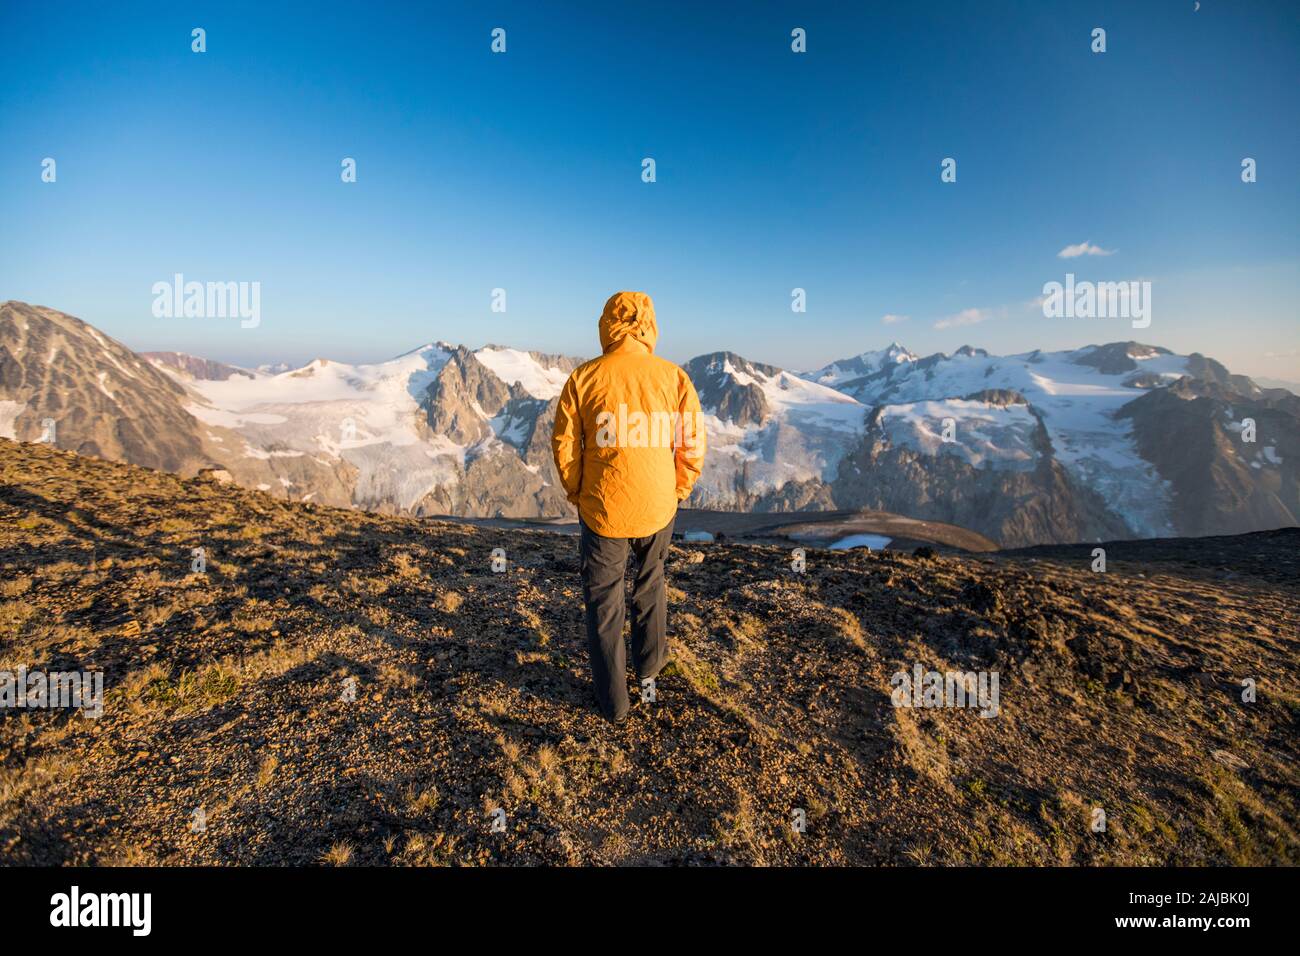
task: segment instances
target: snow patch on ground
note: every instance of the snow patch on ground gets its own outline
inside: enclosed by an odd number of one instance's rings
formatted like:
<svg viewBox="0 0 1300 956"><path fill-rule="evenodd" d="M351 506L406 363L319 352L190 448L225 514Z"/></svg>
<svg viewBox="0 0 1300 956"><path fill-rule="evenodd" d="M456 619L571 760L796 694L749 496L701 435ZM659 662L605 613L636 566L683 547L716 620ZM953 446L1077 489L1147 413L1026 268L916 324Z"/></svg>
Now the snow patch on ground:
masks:
<svg viewBox="0 0 1300 956"><path fill-rule="evenodd" d="M8 400L0 400L0 437L17 440L15 429L16 418L27 408L25 403Z"/></svg>

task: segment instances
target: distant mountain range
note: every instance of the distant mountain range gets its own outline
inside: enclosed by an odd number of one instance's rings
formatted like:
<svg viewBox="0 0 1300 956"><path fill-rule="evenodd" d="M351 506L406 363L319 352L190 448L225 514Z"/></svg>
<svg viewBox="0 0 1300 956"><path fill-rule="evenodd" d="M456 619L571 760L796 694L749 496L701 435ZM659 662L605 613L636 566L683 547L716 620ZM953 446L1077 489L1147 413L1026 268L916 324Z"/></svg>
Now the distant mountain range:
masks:
<svg viewBox="0 0 1300 956"><path fill-rule="evenodd" d="M869 508L964 526L1009 546L1120 538L1228 534L1295 525L1300 514L1300 398L1283 388L1265 388L1205 357L1132 342L998 357L970 347L921 358L896 343L806 372L788 371L725 351L696 357L684 365L700 393L710 440L704 473L688 505L719 510L775 511ZM62 448L186 474L213 467L242 485L292 499L394 513L527 517L570 515L551 462L549 438L557 395L579 359L491 345L474 350L438 341L373 366L316 360L300 368L270 366L249 370L176 352L135 353L77 318L12 300L0 306L0 436L38 441L52 419L54 443Z"/></svg>

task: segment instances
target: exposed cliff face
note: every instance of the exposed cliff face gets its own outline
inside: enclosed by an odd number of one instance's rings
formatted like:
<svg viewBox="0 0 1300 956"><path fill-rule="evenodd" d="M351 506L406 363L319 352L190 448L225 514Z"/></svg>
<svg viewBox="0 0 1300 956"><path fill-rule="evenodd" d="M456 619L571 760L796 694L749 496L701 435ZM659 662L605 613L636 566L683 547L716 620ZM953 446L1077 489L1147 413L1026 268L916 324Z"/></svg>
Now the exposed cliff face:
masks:
<svg viewBox="0 0 1300 956"><path fill-rule="evenodd" d="M1139 362L1158 357L1173 354L1168 350L1131 341L1113 343L1081 351L1074 361L1079 365L1093 368L1105 375L1115 375L1137 371Z"/></svg>
<svg viewBox="0 0 1300 956"><path fill-rule="evenodd" d="M1175 533L1171 487L1152 462L1142 456L1129 422L1117 416L1119 409L1148 390L1163 388L1186 374L1192 359L1139 343L1115 343L1063 352L997 356L966 347L953 354L866 363L877 370L839 386L872 408L868 432L851 459L854 468L841 467L832 489L838 506L872 505L969 522L968 526L1008 545L1108 537L1169 535Z"/></svg>
<svg viewBox="0 0 1300 956"><path fill-rule="evenodd" d="M950 445L926 448L895 431L892 437L884 414L878 409L860 446L841 462L833 487L833 498L840 507L882 510L972 528L1007 546L1073 541L1105 540L1132 536L1131 529L1093 492L1076 484L1062 465L1053 456L1046 430L1030 409L1020 403L1024 419L1000 424L1009 434L1004 447L1026 446L1031 450L1025 459L991 460L970 452L954 438ZM985 405L986 420L1011 417L999 413L999 404Z"/></svg>
<svg viewBox="0 0 1300 956"><path fill-rule="evenodd" d="M474 458L467 463L462 481L458 484L454 507L443 512L455 515L517 517L557 516L566 514L567 502L558 482L531 470L513 450L497 446Z"/></svg>
<svg viewBox="0 0 1300 956"><path fill-rule="evenodd" d="M1265 392L1249 376L1231 374L1222 364L1199 353L1193 353L1188 356L1186 374L1191 378L1205 383L1220 386L1229 392L1252 398L1262 396Z"/></svg>
<svg viewBox="0 0 1300 956"><path fill-rule="evenodd" d="M1300 398L1280 390L1268 392L1255 388L1253 397L1238 394L1228 389L1239 376L1216 375L1213 382L1186 378L1167 388L1149 392L1125 406L1119 414L1132 423L1140 452L1173 488L1174 522L1179 534L1193 536L1236 533L1242 526L1264 529L1300 524Z"/></svg>
<svg viewBox="0 0 1300 956"><path fill-rule="evenodd" d="M703 408L712 412L719 419L743 428L760 424L767 420L772 412L760 383L780 373L780 369L771 366L750 362L731 352L720 352L695 357L684 368L695 386Z"/></svg>
<svg viewBox="0 0 1300 956"><path fill-rule="evenodd" d="M528 517L565 515L570 509L554 466L550 443L559 386L580 360L537 353L513 353L508 366L500 346L490 346L478 353L457 346L428 387L424 401L429 432L467 449L463 468L449 497L436 493L418 509L423 513L439 513L481 517ZM501 378L513 368L523 375L508 383ZM480 355L498 371L480 361ZM530 374L527 362L536 364Z"/></svg>
<svg viewBox="0 0 1300 956"><path fill-rule="evenodd" d="M684 367L699 393L708 432L709 448L701 478L688 503L693 507L720 510L781 511L829 509L835 507L830 482L840 458L859 440L866 409L849 395L774 366L753 362L728 351L696 357Z"/></svg>
<svg viewBox="0 0 1300 956"><path fill-rule="evenodd" d="M474 445L494 434L489 419L497 415L510 398L510 388L476 360L470 350L457 346L429 386L427 394L428 426L434 434L444 436L459 445Z"/></svg>

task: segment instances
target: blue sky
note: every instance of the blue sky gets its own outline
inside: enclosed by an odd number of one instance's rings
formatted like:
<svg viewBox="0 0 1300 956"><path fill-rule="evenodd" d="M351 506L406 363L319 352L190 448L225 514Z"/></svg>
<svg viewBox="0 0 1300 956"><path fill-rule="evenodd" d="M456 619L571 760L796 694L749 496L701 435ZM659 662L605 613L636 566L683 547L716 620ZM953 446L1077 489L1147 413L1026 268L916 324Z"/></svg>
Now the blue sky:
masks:
<svg viewBox="0 0 1300 956"><path fill-rule="evenodd" d="M436 339L594 355L596 318L607 295L624 287L649 292L658 304L662 353L675 360L722 348L785 367L806 368L897 340L922 353L968 343L1006 353L1132 338L1216 357L1238 372L1300 380L1300 8L1289 2L1011 2L898 4L899 10L833 3L406 4L43 4L7 0L0 8L8 65L0 93L0 294L76 314L136 349L175 349L242 364L312 359L379 360ZM1032 301L1069 270L1081 279L1152 281L1152 327L1137 332L1121 319L1046 319ZM260 281L262 322L253 330L223 319L154 318L151 287L178 272L195 281ZM1061 259L1060 250L1086 241L1112 254ZM808 53L790 52L792 28L807 29ZM340 182L341 158L356 158L358 182ZM1241 158L1257 160L1258 182L1241 183ZM191 28L207 30L207 53L191 53ZM507 53L490 52L492 28L506 28ZM957 183L939 181L943 158L957 159ZM57 182L41 182L42 158L57 159ZM507 289L507 312L490 311L492 289ZM1107 29L1107 52L1091 52L1091 30ZM657 183L641 182L642 158L656 159ZM807 313L790 311L794 287L806 289Z"/></svg>

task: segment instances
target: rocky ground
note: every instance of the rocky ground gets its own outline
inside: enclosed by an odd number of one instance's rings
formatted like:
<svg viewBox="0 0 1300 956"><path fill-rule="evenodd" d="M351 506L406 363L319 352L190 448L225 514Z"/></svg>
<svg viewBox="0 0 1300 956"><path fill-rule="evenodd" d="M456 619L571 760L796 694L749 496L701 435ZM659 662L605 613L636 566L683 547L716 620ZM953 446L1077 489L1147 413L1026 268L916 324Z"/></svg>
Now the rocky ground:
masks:
<svg viewBox="0 0 1300 956"><path fill-rule="evenodd" d="M12 864L1218 864L1297 863L1299 532L1107 546L1107 571L1092 571L1092 546L973 556L809 551L804 573L793 571L789 549L735 544L686 545L672 550L670 629L677 666L622 726L611 727L594 711L587 678L575 541L567 535L436 523L284 502L258 493L0 439L0 669L103 670L107 695L103 717L10 707L0 715L0 861ZM999 674L1000 710L992 719L965 708L894 708L890 675L922 668ZM1254 681L1257 698L1243 702L1243 681Z"/></svg>

